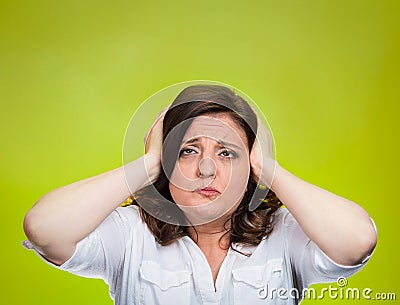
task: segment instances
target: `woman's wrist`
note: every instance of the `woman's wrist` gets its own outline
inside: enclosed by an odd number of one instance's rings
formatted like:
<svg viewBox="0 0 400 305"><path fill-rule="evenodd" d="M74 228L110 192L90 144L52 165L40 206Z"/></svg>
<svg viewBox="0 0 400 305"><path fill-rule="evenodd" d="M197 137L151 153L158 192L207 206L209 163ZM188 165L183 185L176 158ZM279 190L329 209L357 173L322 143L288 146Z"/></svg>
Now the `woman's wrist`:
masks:
<svg viewBox="0 0 400 305"><path fill-rule="evenodd" d="M272 178L271 179L271 189L276 195L279 191L279 180L283 170L284 170L279 164L279 163L275 161Z"/></svg>
<svg viewBox="0 0 400 305"><path fill-rule="evenodd" d="M153 183L157 179L159 172L159 157L153 154L148 153L135 160L124 165L123 167L125 179L131 195L132 195L141 189Z"/></svg>
<svg viewBox="0 0 400 305"><path fill-rule="evenodd" d="M150 153L146 153L143 157L146 172L149 179L149 184L153 183L157 178L160 172L161 160L161 156L158 154Z"/></svg>
<svg viewBox="0 0 400 305"><path fill-rule="evenodd" d="M267 158L263 160L262 169L259 183L265 186L268 186L271 190L273 187L274 180L277 170L277 168L279 165L277 161L271 158Z"/></svg>

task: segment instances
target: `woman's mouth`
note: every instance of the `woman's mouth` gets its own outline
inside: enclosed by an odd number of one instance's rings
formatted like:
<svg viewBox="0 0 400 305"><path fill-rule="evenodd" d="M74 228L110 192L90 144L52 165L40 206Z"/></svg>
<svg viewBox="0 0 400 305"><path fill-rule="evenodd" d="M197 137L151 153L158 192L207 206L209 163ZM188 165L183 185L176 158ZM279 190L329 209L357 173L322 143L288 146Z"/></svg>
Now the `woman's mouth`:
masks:
<svg viewBox="0 0 400 305"><path fill-rule="evenodd" d="M197 189L196 192L204 196L215 196L220 194L221 193L217 190L211 187L204 187L206 188Z"/></svg>

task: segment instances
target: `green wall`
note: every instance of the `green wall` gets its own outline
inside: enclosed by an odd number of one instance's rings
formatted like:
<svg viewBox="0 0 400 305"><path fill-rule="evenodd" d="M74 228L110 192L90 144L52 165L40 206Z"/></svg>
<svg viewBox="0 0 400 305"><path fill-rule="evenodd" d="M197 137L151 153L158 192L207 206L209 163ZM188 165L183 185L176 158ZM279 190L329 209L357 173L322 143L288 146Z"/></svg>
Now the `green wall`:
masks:
<svg viewBox="0 0 400 305"><path fill-rule="evenodd" d="M86 304L111 304L106 286L102 281L77 277L50 267L20 245L24 238L22 223L24 215L40 196L55 188L117 167L122 164L122 142L130 117L143 101L158 90L178 82L196 79L220 81L236 87L251 97L264 112L270 123L276 142L276 158L281 165L301 178L360 204L372 215L379 229L379 241L374 256L363 271L350 278L348 286L364 288L369 287L375 292L396 292L399 299L398 233L399 131L399 7L398 1L148 1L4 1L0 1L0 97L1 163L0 168L1 236L2 304ZM363 301L324 300L305 301L303 304L336 303L359 304ZM141 153L142 146L132 148ZM392 305L396 301L381 301Z"/></svg>

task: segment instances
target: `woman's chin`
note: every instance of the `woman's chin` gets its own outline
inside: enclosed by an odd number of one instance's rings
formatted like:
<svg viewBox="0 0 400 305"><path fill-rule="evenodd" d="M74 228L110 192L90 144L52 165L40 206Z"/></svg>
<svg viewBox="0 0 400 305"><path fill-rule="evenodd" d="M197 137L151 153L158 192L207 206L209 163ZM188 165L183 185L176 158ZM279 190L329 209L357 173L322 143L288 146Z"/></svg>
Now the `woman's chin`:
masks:
<svg viewBox="0 0 400 305"><path fill-rule="evenodd" d="M218 198L215 200L202 203L197 202L197 205L180 205L179 208L183 211L185 215L193 225L197 225L204 224L211 222L227 214L227 212L232 210L233 205L222 202Z"/></svg>

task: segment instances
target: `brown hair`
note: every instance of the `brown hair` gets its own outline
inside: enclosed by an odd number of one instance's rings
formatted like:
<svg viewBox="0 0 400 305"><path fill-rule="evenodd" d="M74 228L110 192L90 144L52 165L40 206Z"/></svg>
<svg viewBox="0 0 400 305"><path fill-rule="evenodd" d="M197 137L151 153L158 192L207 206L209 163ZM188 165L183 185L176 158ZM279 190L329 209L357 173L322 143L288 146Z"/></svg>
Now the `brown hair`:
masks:
<svg viewBox="0 0 400 305"><path fill-rule="evenodd" d="M169 182L168 178L172 172L180 147L174 143L181 143L183 137L193 118L202 115L229 114L246 133L248 147L250 152L256 137L257 123L257 116L246 101L230 89L220 85L196 85L185 88L175 99L166 113L163 122L163 162L164 166L155 182L151 185L142 189L134 194L133 204L138 206L142 220L146 223L158 243L165 246L170 244L184 236L189 236L187 226L177 225L160 220L166 218L166 210L164 209L166 201L174 202L169 190ZM264 188L259 186L250 173L248 179L247 190L241 202L229 219L231 223L228 230L225 234L230 234L230 247L234 243L239 243L250 246L257 246L263 238L268 236L272 230L272 216L282 204L275 194L271 189L261 197L252 196ZM174 136L170 141L167 135L179 124L178 136ZM181 221L185 221L185 217L182 211L176 206L176 216ZM257 208L253 210L248 209L255 197ZM154 187L161 196L154 197Z"/></svg>

